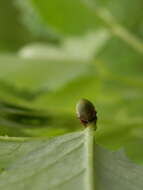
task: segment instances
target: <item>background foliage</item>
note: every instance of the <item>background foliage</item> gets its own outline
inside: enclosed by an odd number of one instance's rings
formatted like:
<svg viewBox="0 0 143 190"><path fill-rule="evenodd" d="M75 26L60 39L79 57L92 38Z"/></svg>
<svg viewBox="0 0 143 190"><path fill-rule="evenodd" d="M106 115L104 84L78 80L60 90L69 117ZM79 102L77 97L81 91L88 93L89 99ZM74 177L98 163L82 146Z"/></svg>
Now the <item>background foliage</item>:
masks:
<svg viewBox="0 0 143 190"><path fill-rule="evenodd" d="M135 161L141 163L143 162L143 154L140 150L143 144L143 117L142 119L143 108L142 104L143 100L143 68L142 64L143 56L143 47L142 43L143 33L143 14L142 10L143 4L142 0L131 1L127 0L116 1L110 0L95 1L65 0L60 1L56 0L48 1L44 0L8 1L2 0L0 4L0 50L0 132L0 136L34 137L53 136L81 129L75 115L75 103L82 97L88 98L95 103L98 114L98 129L96 133L96 139L97 143L111 149L116 149L124 146L129 157Z"/></svg>

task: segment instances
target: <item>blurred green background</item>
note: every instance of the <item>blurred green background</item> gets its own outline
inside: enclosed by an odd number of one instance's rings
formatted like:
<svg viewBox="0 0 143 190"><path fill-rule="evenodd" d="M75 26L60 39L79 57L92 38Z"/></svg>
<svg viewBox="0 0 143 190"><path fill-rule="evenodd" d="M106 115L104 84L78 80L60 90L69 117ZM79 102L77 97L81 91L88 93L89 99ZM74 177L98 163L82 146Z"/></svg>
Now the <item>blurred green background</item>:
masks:
<svg viewBox="0 0 143 190"><path fill-rule="evenodd" d="M76 117L75 112L75 106L77 101L81 98L87 98L94 103L98 112L98 129L96 133L96 142L106 147L114 149L124 146L129 156L140 162L143 160L143 154L140 150L143 144L143 42L143 1L141 0L74 0L24 0L1 0L0 5L0 135L33 137L45 136L49 137L81 129L79 122Z"/></svg>

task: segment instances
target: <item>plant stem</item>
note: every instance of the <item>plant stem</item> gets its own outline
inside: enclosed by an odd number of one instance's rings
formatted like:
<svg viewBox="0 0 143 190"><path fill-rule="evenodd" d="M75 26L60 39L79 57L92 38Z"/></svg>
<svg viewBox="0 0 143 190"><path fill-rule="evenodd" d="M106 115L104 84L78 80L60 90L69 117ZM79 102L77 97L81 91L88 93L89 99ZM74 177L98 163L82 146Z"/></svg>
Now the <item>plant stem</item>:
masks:
<svg viewBox="0 0 143 190"><path fill-rule="evenodd" d="M103 8L95 8L96 13L99 18L100 16L100 20L101 18L113 34L117 36L121 39L127 43L133 48L137 51L141 53L142 55L143 53L143 44L141 40L139 39L134 35L128 31L125 27L118 23L114 17L113 17L107 9Z"/></svg>
<svg viewBox="0 0 143 190"><path fill-rule="evenodd" d="M84 0L84 1L86 4L95 14L97 16L101 19L112 33L113 34L117 36L121 39L127 43L138 52L142 54L143 54L143 42L136 36L131 33L123 26L116 21L115 17L113 17L111 13L108 10L108 9L97 6L93 1L94 0Z"/></svg>

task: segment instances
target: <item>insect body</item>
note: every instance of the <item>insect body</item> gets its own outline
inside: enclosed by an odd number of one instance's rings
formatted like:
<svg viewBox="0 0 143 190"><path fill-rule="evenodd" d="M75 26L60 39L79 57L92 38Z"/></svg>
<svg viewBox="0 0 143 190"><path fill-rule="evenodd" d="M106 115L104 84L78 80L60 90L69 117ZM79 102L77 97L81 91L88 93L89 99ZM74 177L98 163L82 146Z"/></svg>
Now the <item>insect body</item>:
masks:
<svg viewBox="0 0 143 190"><path fill-rule="evenodd" d="M97 113L92 103L86 99L81 99L78 103L76 107L76 109L77 115L83 125L86 126L90 123L94 122L96 124L97 119L97 115L96 115Z"/></svg>

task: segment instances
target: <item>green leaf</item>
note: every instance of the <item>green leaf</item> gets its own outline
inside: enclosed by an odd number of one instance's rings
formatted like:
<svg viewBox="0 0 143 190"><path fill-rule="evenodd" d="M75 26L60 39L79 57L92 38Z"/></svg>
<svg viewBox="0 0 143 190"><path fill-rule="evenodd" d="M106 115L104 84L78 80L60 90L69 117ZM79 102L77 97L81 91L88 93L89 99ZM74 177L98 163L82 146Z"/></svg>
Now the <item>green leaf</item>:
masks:
<svg viewBox="0 0 143 190"><path fill-rule="evenodd" d="M17 96L22 96L22 92L24 97L24 91L33 91L33 97L31 98L34 98L34 94L43 93L45 92L50 93L50 91L54 91L62 86L63 86L68 82L81 75L85 72L86 72L87 64L83 63L82 61L80 62L74 62L71 60L67 61L51 60L40 60L32 59L34 60L20 58L17 56L0 56L1 62L0 66L1 70L0 78L2 82L1 88L6 91L8 92L8 88L9 90L9 94L7 93L7 96L12 95L12 92L15 96L16 95L16 91L17 89ZM1 90L1 95L4 99L5 93L3 97L2 91ZM12 87L16 89L15 90L11 91ZM7 100L6 97L5 100Z"/></svg>
<svg viewBox="0 0 143 190"><path fill-rule="evenodd" d="M109 151L100 147L101 146L97 146L96 148L95 146L95 158L96 178L96 189L99 190L106 190L104 189L111 190L115 190L113 189L120 190L120 189L127 190L141 190L143 187L142 180L143 170L143 166L134 164L134 163L129 160L126 156L123 149L121 149L118 151Z"/></svg>
<svg viewBox="0 0 143 190"><path fill-rule="evenodd" d="M99 20L94 17L94 13L86 6L86 4L81 1L77 0L78 1L68 1L63 0L59 2L58 0L50 1L46 1L44 0L40 1L34 0L30 0L31 5L32 5L33 9L43 22L46 25L50 27L56 32L60 33L61 34L80 34L84 31L91 31L93 27L94 28L95 28L100 24ZM73 13L74 10L74 15Z"/></svg>
<svg viewBox="0 0 143 190"><path fill-rule="evenodd" d="M0 102L0 134L4 136L13 136L17 137L22 136L31 136L35 137L40 136L51 137L55 136L74 131L79 129L79 125L77 120L75 116L71 117L71 114L65 113L59 113L55 111L53 114L51 111L47 111L37 110L15 104L11 104L7 102Z"/></svg>
<svg viewBox="0 0 143 190"><path fill-rule="evenodd" d="M34 28L32 31L24 25L21 20L23 19L19 19L22 17L22 12L16 4L16 1L14 0L11 1L7 0L1 0L0 5L0 29L1 27L0 34L0 51L5 52L13 52L17 51L26 44L29 43L31 43L38 40L45 42L51 42L57 44L59 43L59 37L50 32L50 29L46 29L46 32L43 32L42 25L43 24L39 24L40 26L41 27L36 27L36 23L34 26L34 21L35 19L31 15L30 13L28 14L27 13L28 6L24 5L24 1L23 4L24 8L25 6L24 12L25 18L26 16L30 14L29 19L30 17L31 19L31 21L29 25L34 27L32 28ZM40 31L37 32L38 28ZM28 22L26 18L26 23ZM35 30L35 32L33 32L33 30Z"/></svg>
<svg viewBox="0 0 143 190"><path fill-rule="evenodd" d="M67 2L63 0L59 1L29 0L34 9L31 15L37 14L34 20L29 20L36 34L46 37L50 31L53 37L57 33L66 35L81 34L88 31L88 34L80 38L64 39L62 44L58 47L46 45L35 45L28 46L19 51L17 56L10 55L0 56L0 100L0 134L4 136L0 138L1 155L0 158L0 188L5 190L12 189L59 189L95 189L99 190L110 189L123 189L143 190L142 180L143 168L133 163L126 158L126 154L132 160L138 163L143 163L143 155L141 150L143 145L142 134L143 136L143 121L142 116L143 108L140 103L143 101L142 64L142 55L143 51L142 36L142 2L138 0L132 3L128 0L118 2L113 0L103 1L85 1ZM79 124L74 115L76 101L82 97L88 98L94 102L98 113L98 126L96 134L96 143L113 150L122 147L122 151L112 152L103 148L98 145L93 146L93 132L88 128L81 132L67 135L48 140L49 137L58 135L77 130L79 129ZM11 3L8 11L1 10L2 20L4 14L9 22L12 17L12 26L7 22L0 22L2 29L0 36L4 50L8 45L10 49L16 49L27 40L27 34L21 28L17 28L17 13L11 9ZM6 136L9 136L48 137L44 139L11 138ZM10 47L11 38L14 43ZM35 19L39 20L39 24L36 23ZM104 29L99 31L99 26ZM58 6L57 11L54 5ZM33 59L27 59L28 56ZM4 7L7 3L3 3ZM53 30L49 30L50 26Z"/></svg>
<svg viewBox="0 0 143 190"><path fill-rule="evenodd" d="M48 27L47 27L39 16L35 13L34 8L31 4L30 1L15 0L15 5L17 9L18 9L20 13L19 17L21 18L19 19L24 26L36 37L40 38L43 42L50 42L54 44L58 44L60 41L60 36L55 33Z"/></svg>
<svg viewBox="0 0 143 190"><path fill-rule="evenodd" d="M142 53L143 53L143 45L139 38L142 38L142 34L141 30L142 24L140 21L143 15L142 15L142 9L141 11L142 3L140 0L131 4L129 0L121 1L120 2L111 0L100 2L102 1L96 1L92 0L86 1L72 1L67 3L65 0L60 1L56 0L52 1L40 0L42 1L36 0L27 0L28 7L32 7L33 15L35 15L47 25L52 28L56 32L66 35L79 34L90 31L94 31L103 25L107 27L112 33L120 38ZM137 11L141 14L136 14ZM74 15L72 14L74 9ZM132 33L136 35L134 37ZM127 5L130 4L130 6Z"/></svg>
<svg viewBox="0 0 143 190"><path fill-rule="evenodd" d="M143 186L142 179L143 171L143 167L132 163L127 159L122 150L117 152L111 152L98 146L93 144L93 132L90 127L84 130L85 131L70 134L54 138L50 140L44 139L34 140L18 138L1 137L0 142L1 155L0 158L0 188L4 190L11 190L15 189L24 190L25 188L28 190L33 189L40 190L49 189L58 190L71 189L94 190L92 189L103 190L121 189L125 190L130 189L136 190L134 189L142 190Z"/></svg>
<svg viewBox="0 0 143 190"><path fill-rule="evenodd" d="M67 61L71 60L72 61L80 61L87 62L93 59L99 53L110 38L110 34L109 31L102 27L95 32L89 32L81 37L72 37L64 38L62 42L61 46L55 46L39 43L40 44L37 43L26 46L19 51L19 55L24 58L43 59L52 60Z"/></svg>
<svg viewBox="0 0 143 190"><path fill-rule="evenodd" d="M43 95L51 94L59 89L64 87L66 84L75 79L78 78L88 71L88 62L94 58L95 54L98 54L107 42L109 40L110 36L106 30L102 28L95 33L89 33L81 38L68 38L63 41L63 45L59 47L55 46L39 44L25 47L19 51L19 56L9 55L1 55L0 58L1 63L0 66L1 71L0 76L1 89L0 96L3 100L8 101L12 101L16 103L23 103L27 105L26 102L34 105L37 100Z"/></svg>
<svg viewBox="0 0 143 190"><path fill-rule="evenodd" d="M0 5L0 26L1 30L0 31L0 50L3 51L15 51L21 47L28 42L32 41L33 38L26 28L22 26L19 22L18 16L18 12L14 5L14 1L5 0L1 0Z"/></svg>
<svg viewBox="0 0 143 190"><path fill-rule="evenodd" d="M72 33L78 34L76 33L97 29L99 25L103 24L105 20L104 21L104 7L107 11L108 12L115 17L115 20L125 26L131 31L137 35L141 37L142 35L140 28L140 25L142 25L142 21L141 19L143 15L142 10L142 1L138 0L136 2L132 0L132 3L128 6L130 2L129 0L114 1L115 0L101 0L103 1L95 0L97 1L93 0L83 1L85 0L70 1L66 2L65 0L61 0L60 3L56 0L52 1L41 0L28 0L26 1L30 10L30 6L31 8L37 17L44 21L45 25L47 25L55 29L56 32L59 31L62 33L67 34L74 34ZM99 14L98 9L95 8L101 8L101 15ZM74 11L74 16L72 13L73 9ZM107 17L106 19L108 20L108 15L106 15ZM138 12L138 14L135 13ZM100 21L102 20L103 22Z"/></svg>
<svg viewBox="0 0 143 190"><path fill-rule="evenodd" d="M23 142L19 142L14 140L11 142L1 141L1 154L0 163L1 167L0 184L0 188L8 190L9 189L37 189L64 189L71 189L79 187L86 190L84 180L86 173L86 160L87 154L84 139L85 141L85 136L83 132L64 136L49 140L39 140Z"/></svg>

